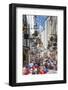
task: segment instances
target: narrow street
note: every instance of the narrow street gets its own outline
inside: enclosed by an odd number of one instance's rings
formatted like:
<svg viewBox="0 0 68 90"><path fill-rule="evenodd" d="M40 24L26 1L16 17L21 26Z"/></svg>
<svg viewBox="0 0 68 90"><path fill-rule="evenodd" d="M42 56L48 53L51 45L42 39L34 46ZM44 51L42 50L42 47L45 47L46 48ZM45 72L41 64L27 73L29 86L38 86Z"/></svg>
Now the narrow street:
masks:
<svg viewBox="0 0 68 90"><path fill-rule="evenodd" d="M57 71L57 29L56 31L57 23L57 17L55 16L48 16L32 15L23 15L23 73L24 75L33 74L44 74L49 73L47 74L56 73Z"/></svg>

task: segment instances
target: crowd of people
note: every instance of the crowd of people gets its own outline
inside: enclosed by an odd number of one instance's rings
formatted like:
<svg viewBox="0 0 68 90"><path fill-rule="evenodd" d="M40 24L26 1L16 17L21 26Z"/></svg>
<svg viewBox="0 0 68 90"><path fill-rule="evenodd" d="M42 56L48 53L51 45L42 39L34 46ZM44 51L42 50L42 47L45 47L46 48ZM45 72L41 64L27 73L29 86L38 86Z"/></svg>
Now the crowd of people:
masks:
<svg viewBox="0 0 68 90"><path fill-rule="evenodd" d="M28 63L30 64L28 64L23 67L23 75L36 74L45 74L49 73L50 70L53 71L57 71L57 58L56 58L57 56L57 52L55 51L56 52L52 51L54 52L48 52L43 54L43 56L41 55L42 56L35 54L36 55L31 55L31 61ZM52 72L52 73L53 73L54 72Z"/></svg>

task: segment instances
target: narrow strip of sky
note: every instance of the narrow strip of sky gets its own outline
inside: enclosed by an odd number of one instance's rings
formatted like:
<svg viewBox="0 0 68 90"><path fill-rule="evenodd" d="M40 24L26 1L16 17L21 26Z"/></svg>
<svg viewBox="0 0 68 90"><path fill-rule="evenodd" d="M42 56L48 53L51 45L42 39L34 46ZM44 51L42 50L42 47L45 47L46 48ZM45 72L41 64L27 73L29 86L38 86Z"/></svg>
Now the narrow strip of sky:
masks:
<svg viewBox="0 0 68 90"><path fill-rule="evenodd" d="M37 26L38 29L36 29L40 32L44 30L45 28L45 23L48 23L46 21L48 17L49 16L41 16L39 15L35 17L35 22Z"/></svg>

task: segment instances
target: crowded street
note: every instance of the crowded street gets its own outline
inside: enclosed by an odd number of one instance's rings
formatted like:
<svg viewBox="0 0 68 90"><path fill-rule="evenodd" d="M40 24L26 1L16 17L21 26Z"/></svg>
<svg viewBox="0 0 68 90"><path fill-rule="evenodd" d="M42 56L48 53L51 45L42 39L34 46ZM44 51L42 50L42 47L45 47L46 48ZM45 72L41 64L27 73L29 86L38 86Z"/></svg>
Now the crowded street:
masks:
<svg viewBox="0 0 68 90"><path fill-rule="evenodd" d="M39 74L51 74L55 73L53 74L57 73L57 38L56 23L57 17L55 16L43 16L35 15L37 16L33 15L34 16L27 15L23 15L23 64L22 73L23 75L27 75L32 74L32 75Z"/></svg>

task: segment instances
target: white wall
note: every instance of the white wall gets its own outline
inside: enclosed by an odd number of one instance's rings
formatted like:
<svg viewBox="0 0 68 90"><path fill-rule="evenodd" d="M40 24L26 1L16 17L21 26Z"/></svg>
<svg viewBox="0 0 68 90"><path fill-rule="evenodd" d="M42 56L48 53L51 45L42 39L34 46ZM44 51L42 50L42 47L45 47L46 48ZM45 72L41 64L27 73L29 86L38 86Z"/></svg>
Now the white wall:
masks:
<svg viewBox="0 0 68 90"><path fill-rule="evenodd" d="M8 67L9 63L9 51L8 53L9 49L9 45L7 44L9 44L8 39L9 41L9 11L8 13L9 10L8 5L9 7L9 3L20 3L33 4L37 4L48 5L52 5L67 6L68 8L68 0L0 0L0 90L13 90L11 89L16 90L14 89L19 90L20 88L20 90L24 89L22 90L28 90L26 89L33 90L37 90L35 89L42 90L40 89L45 90L55 90L53 89L58 90L58 89L61 90L67 90L68 88L68 84L64 84L50 85L35 86L31 87L33 86L27 87L29 86L25 87L13 87L15 88L8 86L8 76L9 78L8 74L9 66ZM68 22L68 17L67 20ZM68 15L68 12L67 13ZM68 31L67 32L68 34ZM68 39L68 36L67 37ZM68 62L67 63L68 65Z"/></svg>

